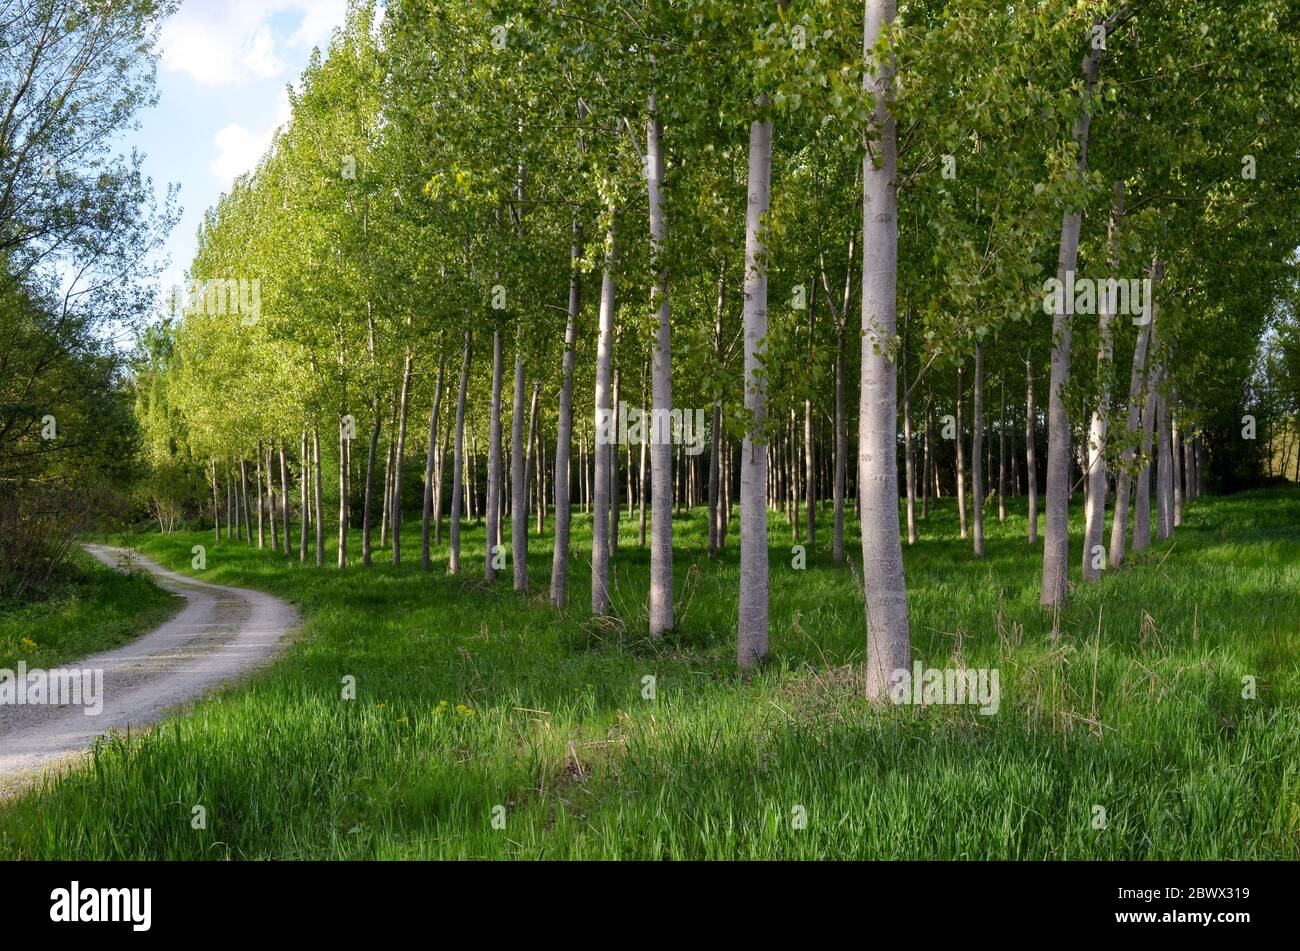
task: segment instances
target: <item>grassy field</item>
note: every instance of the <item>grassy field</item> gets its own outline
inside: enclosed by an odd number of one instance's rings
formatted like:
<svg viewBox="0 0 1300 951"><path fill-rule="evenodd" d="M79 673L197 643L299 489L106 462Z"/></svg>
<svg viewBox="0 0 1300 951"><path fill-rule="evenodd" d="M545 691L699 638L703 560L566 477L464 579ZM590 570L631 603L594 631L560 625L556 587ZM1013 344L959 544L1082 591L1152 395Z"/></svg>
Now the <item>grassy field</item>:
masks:
<svg viewBox="0 0 1300 951"><path fill-rule="evenodd" d="M448 578L443 557L429 575L419 571L419 520L409 521L403 546L413 563L394 569L380 553L371 571L308 567L203 534L141 537L134 543L169 567L189 571L192 544L208 545L206 580L270 590L295 601L305 613L304 631L282 661L244 685L218 694L146 736L106 743L89 767L55 786L34 791L0 812L0 857L137 859L368 858L1300 858L1300 664L1300 492L1199 499L1172 544L1158 545L1091 587L1076 586L1068 609L1055 619L1037 607L1041 557L1026 544L1023 499L1004 525L990 518L987 559L976 563L957 536L952 499L921 524L921 543L906 552L915 656L928 664L999 668L1002 696L996 716L947 706L874 708L862 700L854 668L864 655L864 622L856 568L831 566L827 518L803 570L793 569L785 522L772 519L771 664L745 685L733 661L737 579L736 535L719 564L707 559L702 512L675 521L678 630L659 645L645 640L648 557L626 522L612 587L620 623L589 620L589 562L578 556L571 567L570 610L559 613L544 602L550 563L550 535L531 541L531 596L480 585L483 526L470 526L463 537L468 576ZM588 547L590 520L577 517L573 542L579 555ZM206 807L207 828L191 828L193 806ZM1242 698L1245 676L1257 677L1257 699ZM357 699L341 698L347 675L356 677Z"/></svg>
<svg viewBox="0 0 1300 951"><path fill-rule="evenodd" d="M31 667L51 668L86 655L115 647L160 624L182 606L182 599L155 586L144 573L127 574L107 567L79 549L73 553L64 573L45 598L32 604L14 607L0 602L0 668L13 670L20 661Z"/></svg>

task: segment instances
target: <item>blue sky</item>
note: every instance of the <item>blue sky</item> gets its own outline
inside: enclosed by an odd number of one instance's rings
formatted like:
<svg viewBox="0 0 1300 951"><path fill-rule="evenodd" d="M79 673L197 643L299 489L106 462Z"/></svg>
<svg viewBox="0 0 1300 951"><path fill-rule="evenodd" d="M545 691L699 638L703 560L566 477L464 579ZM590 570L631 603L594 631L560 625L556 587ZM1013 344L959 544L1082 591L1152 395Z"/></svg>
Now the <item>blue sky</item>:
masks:
<svg viewBox="0 0 1300 951"><path fill-rule="evenodd" d="M145 154L145 168L161 201L169 183L179 183L183 216L166 243L170 264L163 278L163 287L180 284L195 249L195 236L205 210L213 205L239 174L252 168L268 146L274 130L288 118L287 83L296 82L314 46L327 47L331 32L343 22L347 0L185 0L180 10L162 26L157 82L159 105L140 114L140 129L125 136L124 149L136 148Z"/></svg>

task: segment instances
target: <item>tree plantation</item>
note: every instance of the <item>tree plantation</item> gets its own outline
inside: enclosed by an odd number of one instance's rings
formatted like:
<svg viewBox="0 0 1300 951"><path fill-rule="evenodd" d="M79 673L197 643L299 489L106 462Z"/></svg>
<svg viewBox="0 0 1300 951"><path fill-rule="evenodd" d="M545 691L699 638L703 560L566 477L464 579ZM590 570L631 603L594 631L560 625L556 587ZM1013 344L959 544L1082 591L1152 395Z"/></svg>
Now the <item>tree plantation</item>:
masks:
<svg viewBox="0 0 1300 951"><path fill-rule="evenodd" d="M1294 757L1300 694L1300 7L1291 0L1037 0L1031 3L660 0L350 0L331 38L288 88L288 114L256 161L203 214L181 285L150 298L145 254L173 224L103 139L148 102L165 4L88 4L3 27L3 272L0 401L0 669L66 663L199 612L258 661L183 676L198 704L148 732L97 742L93 736L151 722L126 697L164 684L106 666L105 718L65 748L0 708L0 784L96 742L91 762L0 802L0 856L22 858L1300 859L1300 794ZM20 90L27 57L57 56L19 28L82 31L74 16L98 17L119 55L86 47L103 81L69 80L86 110ZM102 621L78 634L61 594L93 580ZM83 266L87 297L64 291Z"/></svg>

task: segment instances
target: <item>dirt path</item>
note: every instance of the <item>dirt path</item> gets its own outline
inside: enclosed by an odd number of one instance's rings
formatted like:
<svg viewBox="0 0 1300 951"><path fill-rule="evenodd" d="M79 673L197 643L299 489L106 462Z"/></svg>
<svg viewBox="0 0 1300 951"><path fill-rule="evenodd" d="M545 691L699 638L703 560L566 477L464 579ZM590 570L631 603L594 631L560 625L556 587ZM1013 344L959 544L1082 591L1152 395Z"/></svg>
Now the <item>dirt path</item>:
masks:
<svg viewBox="0 0 1300 951"><path fill-rule="evenodd" d="M291 604L269 594L203 582L165 569L145 557L107 546L87 545L86 549L101 562L117 568L127 556L136 567L149 571L160 586L187 600L181 611L157 629L119 648L90 656L59 669L80 672L102 671L102 711L88 716L86 704L71 706L0 704L0 791L33 778L50 765L91 748L96 737L110 731L147 726L160 720L168 711L250 671L269 658L300 618ZM96 673L81 682L93 685Z"/></svg>

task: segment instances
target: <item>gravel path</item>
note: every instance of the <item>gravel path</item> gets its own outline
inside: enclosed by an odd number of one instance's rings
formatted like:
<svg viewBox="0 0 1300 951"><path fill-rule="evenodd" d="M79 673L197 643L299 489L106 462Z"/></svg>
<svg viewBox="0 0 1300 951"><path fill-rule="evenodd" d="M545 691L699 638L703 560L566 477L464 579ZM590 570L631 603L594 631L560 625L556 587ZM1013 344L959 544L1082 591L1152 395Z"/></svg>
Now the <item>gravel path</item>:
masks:
<svg viewBox="0 0 1300 951"><path fill-rule="evenodd" d="M181 612L161 626L121 647L60 667L60 671L102 671L102 711L87 716L86 706L0 705L0 788L37 777L43 769L91 748L96 737L110 731L147 726L160 720L168 711L254 669L273 655L299 618L295 609L282 599L260 592L208 583L165 569L145 557L109 546L87 545L86 549L102 563L119 568L128 556L136 568L149 571L159 585L187 600Z"/></svg>

